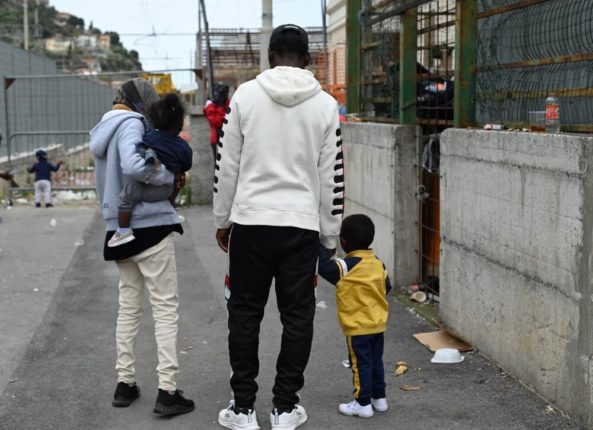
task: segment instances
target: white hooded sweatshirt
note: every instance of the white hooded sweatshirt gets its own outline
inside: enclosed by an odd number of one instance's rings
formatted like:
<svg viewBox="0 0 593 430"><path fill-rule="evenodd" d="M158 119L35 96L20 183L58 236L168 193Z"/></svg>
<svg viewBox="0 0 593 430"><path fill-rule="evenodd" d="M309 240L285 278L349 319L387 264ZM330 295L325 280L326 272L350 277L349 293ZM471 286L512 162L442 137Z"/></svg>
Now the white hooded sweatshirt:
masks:
<svg viewBox="0 0 593 430"><path fill-rule="evenodd" d="M233 223L248 225L289 226L320 232L321 245L331 249L336 247L343 210L344 187L343 159L337 101L323 91L311 72L299 68L280 66L261 73L256 79L242 84L233 95L222 129L214 181L214 215L216 228L227 228Z"/></svg>

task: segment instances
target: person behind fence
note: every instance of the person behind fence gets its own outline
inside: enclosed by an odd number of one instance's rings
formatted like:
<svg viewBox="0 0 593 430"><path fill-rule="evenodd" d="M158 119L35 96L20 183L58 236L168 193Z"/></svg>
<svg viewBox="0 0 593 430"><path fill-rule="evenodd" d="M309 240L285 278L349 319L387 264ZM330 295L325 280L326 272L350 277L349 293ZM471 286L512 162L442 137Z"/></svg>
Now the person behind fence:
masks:
<svg viewBox="0 0 593 430"><path fill-rule="evenodd" d="M191 169L192 163L192 151L187 142L178 136L183 127L185 111L182 103L176 94L172 93L164 96L164 98L152 104L148 111L148 115L154 127L145 134L142 143L138 145L138 149L144 157L149 168L148 175L152 174L162 166L177 175L181 174ZM150 202L169 199L173 196L173 183L157 186L129 178L120 195L120 201L118 215L118 228L108 243L108 247L115 247L129 242L135 239L130 223L132 211L136 203L141 201Z"/></svg>
<svg viewBox="0 0 593 430"><path fill-rule="evenodd" d="M371 219L364 214L349 215L343 220L339 237L341 247L348 254L343 258L331 258L332 252L320 245L320 252L318 274L336 286L336 298L338 318L343 332L346 336L354 385L354 401L338 405L339 412L347 416L373 417L374 411L385 412L388 408L386 397L383 357L384 335L388 317L388 303L386 295L392 288L384 265L375 255L370 246L374 238L374 225Z"/></svg>
<svg viewBox="0 0 593 430"><path fill-rule="evenodd" d="M90 149L95 158L96 189L106 228L103 250L104 260L116 262L119 272L119 308L116 327L116 361L117 383L112 402L113 407L127 407L140 396L140 389L136 382L135 365L135 346L143 311L145 292L149 295L153 315L157 354L158 393L152 412L166 416L191 412L195 407L194 402L184 397L183 392L177 388L178 361L177 352L178 315L178 283L173 236L173 232L184 233L179 218L170 201L142 202L135 205L131 214L131 225L134 230L135 240L119 247L108 247L107 243L117 228L119 196L128 177L158 186L174 183L174 193L178 192L184 184L184 175L175 176L169 169L159 169L147 177L147 163L137 149L148 127L144 114L159 98L151 84L144 79L135 78L124 83L118 92L112 110L104 115L99 123L91 132Z"/></svg>
<svg viewBox="0 0 593 430"><path fill-rule="evenodd" d="M222 129L215 176L213 208L218 246L229 255L229 269L227 281L228 341L233 399L228 407L219 412L218 423L231 430L255 430L260 429L254 407L258 386L256 381L259 371L258 348L261 324L273 279L283 329L277 361L270 420L272 429L293 430L309 419L298 394L304 384L304 372L310 356L314 328L316 267L320 242L330 249L336 247L343 208L343 154L337 102L320 88L320 84L306 67L310 60L307 32L298 26L290 24L277 27L271 34L268 55L271 68L238 88L233 97Z"/></svg>
<svg viewBox="0 0 593 430"><path fill-rule="evenodd" d="M45 150L40 149L36 151L35 155L38 161L26 169L30 173L35 173L35 184L34 188L35 192L35 207L41 207L41 201L43 198L46 207L52 207L53 205L51 201L51 172L57 172L62 164L61 160L55 165L54 165L48 161L48 156Z"/></svg>
<svg viewBox="0 0 593 430"><path fill-rule="evenodd" d="M229 86L221 82L215 84L213 91L213 97L206 102L203 111L210 125L210 142L214 158L214 162L216 162L217 147L219 140L219 133L222 128L225 115L229 106L229 101L228 97L229 93Z"/></svg>

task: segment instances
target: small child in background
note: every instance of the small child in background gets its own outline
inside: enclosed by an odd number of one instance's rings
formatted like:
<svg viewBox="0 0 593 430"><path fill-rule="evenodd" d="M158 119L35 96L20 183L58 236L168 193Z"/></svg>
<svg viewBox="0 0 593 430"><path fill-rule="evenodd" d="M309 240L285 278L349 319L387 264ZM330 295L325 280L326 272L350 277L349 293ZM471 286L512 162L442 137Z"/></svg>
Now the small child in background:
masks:
<svg viewBox="0 0 593 430"><path fill-rule="evenodd" d="M339 323L347 339L349 355L354 384L354 401L338 405L339 412L347 416L373 417L374 411L385 412L388 408L386 397L383 359L384 337L388 316L388 302L386 296L391 287L384 265L374 254L370 246L374 239L374 224L370 218L361 214L348 216L343 220L339 237L342 249L348 254L344 257L332 259L329 250L320 246L320 253L318 274L336 286L336 301Z"/></svg>
<svg viewBox="0 0 593 430"><path fill-rule="evenodd" d="M41 207L41 200L43 196L46 208L53 206L51 199L51 173L58 171L62 163L60 160L55 166L47 160L48 156L46 150L38 149L35 154L38 162L27 168L28 173L35 173L35 207Z"/></svg>
<svg viewBox="0 0 593 430"><path fill-rule="evenodd" d="M149 131L144 135L142 144L137 147L145 158L147 165L151 166L147 178L162 165L174 174L177 182L184 177L184 172L190 170L192 165L192 150L184 139L179 137L184 121L185 111L181 102L176 94L172 93L164 96L165 97L149 107L148 115L155 129ZM130 227L131 215L134 205L142 201L151 202L169 199L174 204L174 184L156 186L129 179L120 193L120 203L118 209L118 228L107 244L110 248L128 243L135 239L133 231Z"/></svg>

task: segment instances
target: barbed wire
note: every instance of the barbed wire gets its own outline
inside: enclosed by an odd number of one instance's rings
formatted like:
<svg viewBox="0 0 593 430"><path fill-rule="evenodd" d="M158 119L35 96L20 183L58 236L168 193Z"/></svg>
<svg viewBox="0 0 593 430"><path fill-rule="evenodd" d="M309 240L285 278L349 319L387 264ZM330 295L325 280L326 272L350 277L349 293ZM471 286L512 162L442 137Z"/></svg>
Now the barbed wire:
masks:
<svg viewBox="0 0 593 430"><path fill-rule="evenodd" d="M556 93L560 96L561 110L561 123L569 125L584 125L593 123L593 107L590 90L593 86L593 12L590 0L548 0L537 4L496 14L480 19L478 30L477 64L478 68L476 93L477 103L477 119L478 123L499 122L527 123L530 110L543 110L547 94ZM479 0L479 12L485 12L518 4L516 0Z"/></svg>

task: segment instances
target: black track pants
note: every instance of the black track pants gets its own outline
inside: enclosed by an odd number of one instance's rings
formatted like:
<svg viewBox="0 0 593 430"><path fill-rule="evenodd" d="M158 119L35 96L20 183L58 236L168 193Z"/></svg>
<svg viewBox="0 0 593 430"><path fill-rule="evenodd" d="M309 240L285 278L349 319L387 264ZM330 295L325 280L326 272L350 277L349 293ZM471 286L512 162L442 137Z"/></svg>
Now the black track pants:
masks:
<svg viewBox="0 0 593 430"><path fill-rule="evenodd" d="M230 264L229 271L230 296L227 303L229 334L228 341L231 366L233 372L230 383L234 393L235 405L240 408L253 408L258 387L255 380L259 371L258 349L260 326L269 294L272 279L275 279L277 302L283 327L281 346L277 361L273 403L278 409L291 409L298 401L297 393L304 385L304 372L309 358L313 334L313 325L315 310L314 283L319 247L319 236L318 232L291 227L249 226L235 224L232 228L229 251Z"/></svg>

